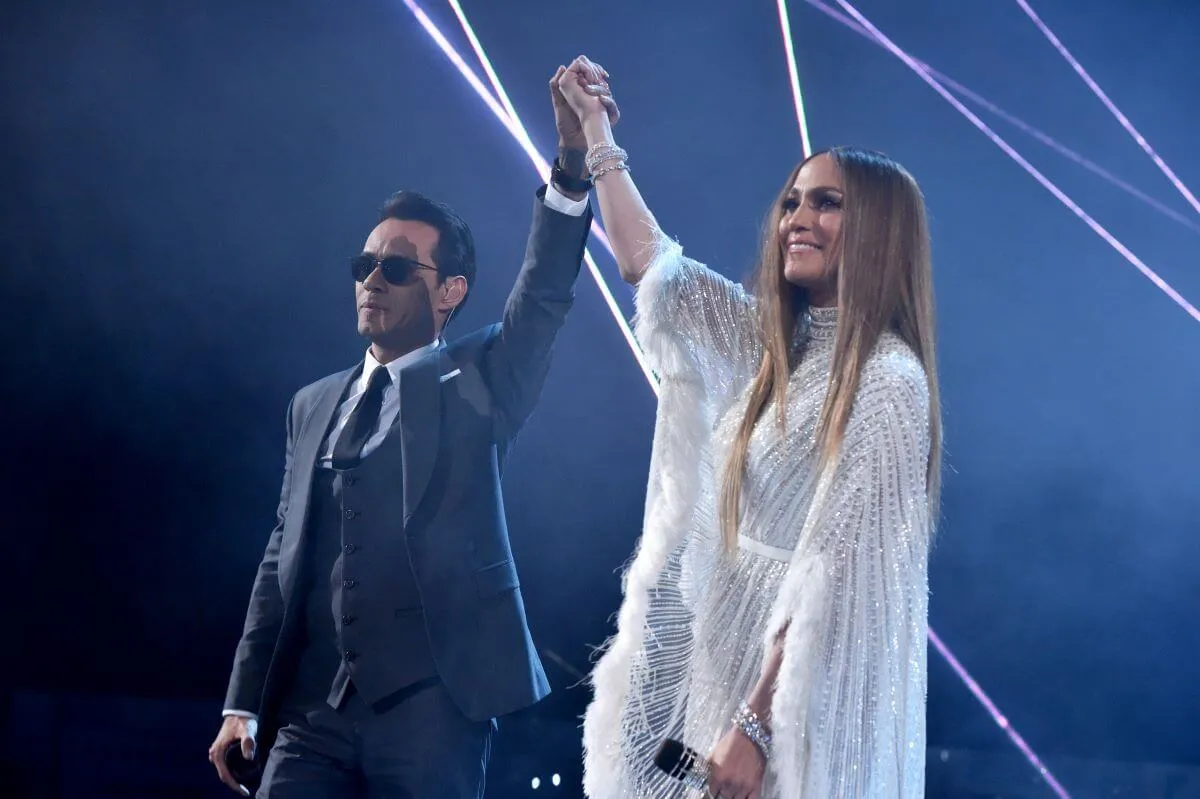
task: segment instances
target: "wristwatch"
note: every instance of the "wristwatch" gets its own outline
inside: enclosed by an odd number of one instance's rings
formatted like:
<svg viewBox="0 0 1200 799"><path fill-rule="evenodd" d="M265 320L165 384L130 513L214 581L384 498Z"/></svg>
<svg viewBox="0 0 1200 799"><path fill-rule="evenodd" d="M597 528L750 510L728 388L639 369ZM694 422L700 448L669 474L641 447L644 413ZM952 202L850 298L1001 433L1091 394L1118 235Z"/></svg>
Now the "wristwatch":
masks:
<svg viewBox="0 0 1200 799"><path fill-rule="evenodd" d="M569 192L576 193L585 193L589 191L593 188L593 182L589 179L582 179L574 177L565 172L562 168L556 156L551 168L551 182L555 184L559 187Z"/></svg>

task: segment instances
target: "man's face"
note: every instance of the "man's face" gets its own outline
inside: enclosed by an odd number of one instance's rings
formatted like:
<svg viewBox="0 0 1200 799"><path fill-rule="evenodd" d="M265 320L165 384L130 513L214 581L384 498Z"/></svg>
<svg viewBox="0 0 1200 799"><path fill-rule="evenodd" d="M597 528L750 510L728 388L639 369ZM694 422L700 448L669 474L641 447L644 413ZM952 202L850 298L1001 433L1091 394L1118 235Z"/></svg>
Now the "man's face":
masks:
<svg viewBox="0 0 1200 799"><path fill-rule="evenodd" d="M413 340L430 341L436 336L434 308L438 306L439 278L437 271L419 268L401 285L389 283L377 267L363 281L355 283L355 293L359 333L373 342L383 345L408 342ZM434 267L433 253L438 244L439 234L435 228L422 222L388 218L372 230L363 248L363 252L378 258L399 255Z"/></svg>

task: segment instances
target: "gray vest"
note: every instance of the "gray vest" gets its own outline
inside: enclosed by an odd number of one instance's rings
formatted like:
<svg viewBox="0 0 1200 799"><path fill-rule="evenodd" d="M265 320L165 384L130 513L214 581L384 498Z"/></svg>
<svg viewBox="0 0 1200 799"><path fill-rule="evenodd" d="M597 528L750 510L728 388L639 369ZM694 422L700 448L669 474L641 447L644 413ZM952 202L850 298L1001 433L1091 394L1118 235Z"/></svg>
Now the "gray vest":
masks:
<svg viewBox="0 0 1200 799"><path fill-rule="evenodd" d="M306 702L322 696L331 705L339 708L351 683L367 703L375 703L412 684L437 674L429 645L419 591L414 579L405 540L402 477L402 437L397 429L353 470L317 469L314 475L308 523L306 553L305 637L291 698Z"/></svg>

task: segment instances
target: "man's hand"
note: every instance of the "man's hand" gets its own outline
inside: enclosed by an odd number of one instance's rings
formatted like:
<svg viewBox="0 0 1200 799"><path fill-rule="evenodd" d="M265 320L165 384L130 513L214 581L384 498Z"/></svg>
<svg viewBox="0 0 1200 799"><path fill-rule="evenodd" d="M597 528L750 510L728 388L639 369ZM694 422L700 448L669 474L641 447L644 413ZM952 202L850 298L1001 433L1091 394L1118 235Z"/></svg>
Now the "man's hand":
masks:
<svg viewBox="0 0 1200 799"><path fill-rule="evenodd" d="M607 114L611 126L619 121L620 112L613 98L607 81L609 74L602 66L581 55L575 59L569 67L560 67L552 82L552 94L555 104L556 119L559 129L561 142L574 141L586 149L587 143L583 135L582 123L595 114ZM566 114L559 111L570 112L570 120L564 119Z"/></svg>
<svg viewBox="0 0 1200 799"><path fill-rule="evenodd" d="M558 83L567 72L567 67L559 66L549 85L553 106L556 126L559 136L559 148L581 151L586 151L588 145L579 118L568 103Z"/></svg>
<svg viewBox="0 0 1200 799"><path fill-rule="evenodd" d="M757 746L738 727L733 727L719 741L710 758L712 767L707 785L710 796L722 799L760 799L766 765L765 758Z"/></svg>
<svg viewBox="0 0 1200 799"><path fill-rule="evenodd" d="M220 778L228 787L244 796L250 796L249 791L235 780L225 764L225 753L228 747L236 741L240 744L242 754L248 761L254 758L256 747L257 722L252 719L231 715L226 717L208 752L208 759L215 767Z"/></svg>

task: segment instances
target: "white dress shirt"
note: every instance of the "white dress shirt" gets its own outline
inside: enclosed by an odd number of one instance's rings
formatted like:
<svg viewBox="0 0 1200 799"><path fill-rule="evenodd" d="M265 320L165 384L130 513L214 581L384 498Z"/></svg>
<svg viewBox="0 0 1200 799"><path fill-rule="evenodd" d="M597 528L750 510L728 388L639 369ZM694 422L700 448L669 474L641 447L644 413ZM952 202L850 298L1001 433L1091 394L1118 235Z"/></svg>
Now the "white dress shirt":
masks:
<svg viewBox="0 0 1200 799"><path fill-rule="evenodd" d="M547 190L544 197L544 204L553 210L572 216L582 216L588 202L588 197L575 201L568 198L556 189L552 183L547 185Z"/></svg>
<svg viewBox="0 0 1200 799"><path fill-rule="evenodd" d="M332 468L333 450L336 442L345 429L351 415L363 396L376 369L385 368L389 374L390 380L383 390L381 409L374 430L362 448L362 457L366 457L382 444L399 415L400 405L399 380L402 369L441 347L442 343L440 339L403 355L385 365L380 364L368 347L361 375L355 382L346 398L338 408L335 426L323 444L318 462L318 468Z"/></svg>
<svg viewBox="0 0 1200 799"><path fill-rule="evenodd" d="M389 385L385 386L379 419L373 433L364 446L362 453L363 457L375 450L384 440L398 416L400 408L399 384L400 372L403 368L442 346L440 339L407 354L384 366L378 363L368 348L362 373L345 400L339 406L336 425L323 445L317 468L332 468L332 452L338 437L344 430L350 415L364 394L374 370L378 368L386 368L391 379ZM558 191L552 184L548 184L543 203L552 210L571 216L582 216L588 204L587 196L577 201L571 200ZM256 714L242 709L224 709L223 716L241 716L256 722Z"/></svg>

